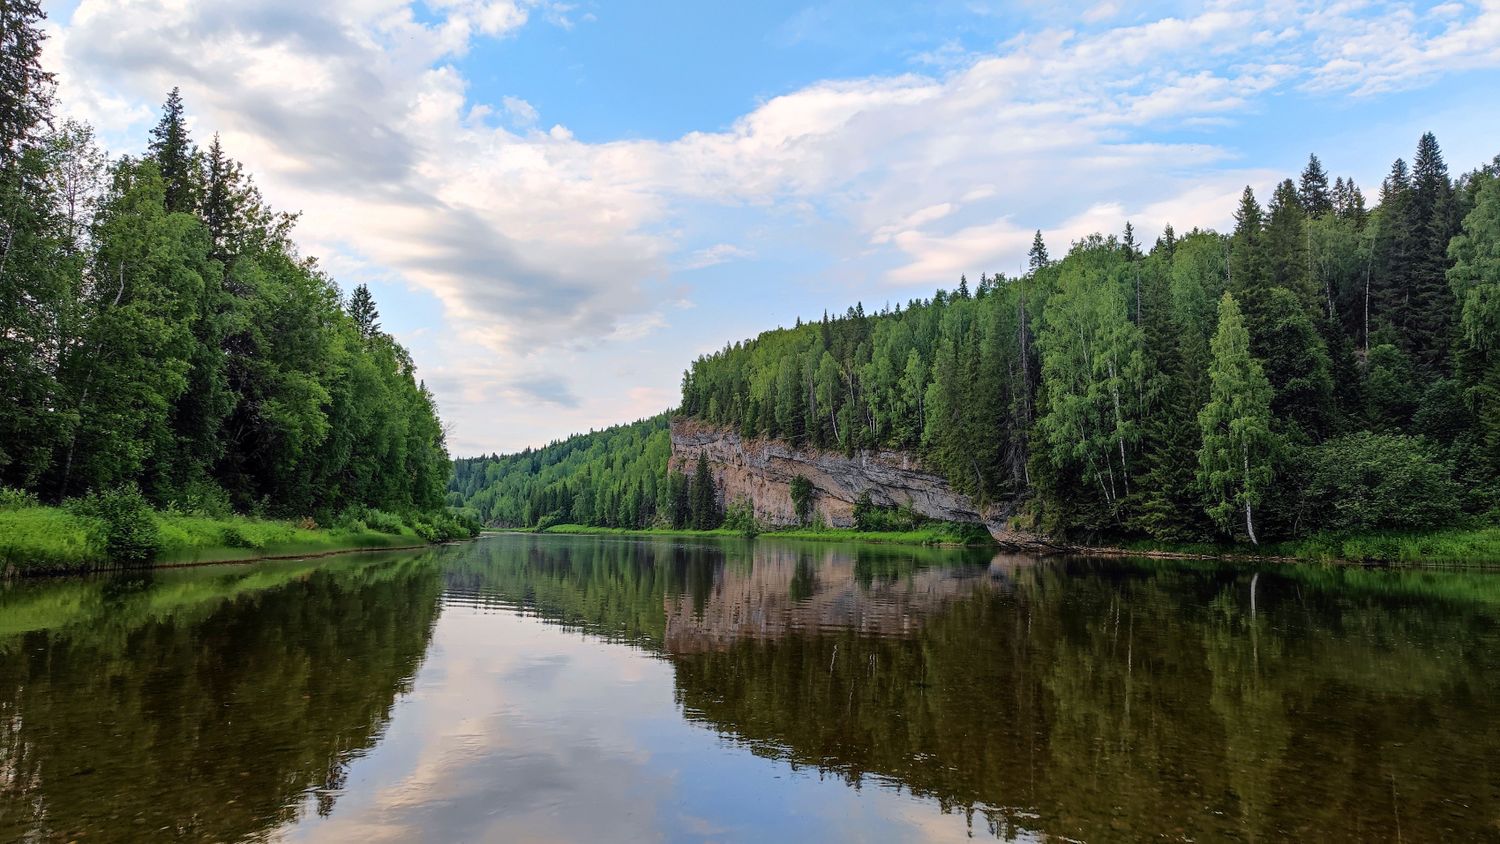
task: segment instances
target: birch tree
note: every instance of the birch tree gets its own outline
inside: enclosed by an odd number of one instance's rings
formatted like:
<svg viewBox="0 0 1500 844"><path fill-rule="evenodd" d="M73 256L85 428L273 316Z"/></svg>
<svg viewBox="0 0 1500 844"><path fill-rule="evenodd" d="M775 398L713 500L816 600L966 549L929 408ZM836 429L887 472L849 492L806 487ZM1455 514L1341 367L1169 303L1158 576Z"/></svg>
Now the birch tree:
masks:
<svg viewBox="0 0 1500 844"><path fill-rule="evenodd" d="M1203 440L1198 453L1199 463L1198 479L1206 494L1206 512L1227 532L1232 532L1232 525L1243 515L1244 534L1252 544L1259 544L1254 524L1254 508L1260 503L1271 480L1272 435L1271 430L1271 388L1259 363L1250 354L1249 337L1240 308L1233 296L1227 291L1220 300L1218 327L1211 344L1212 358L1209 369L1210 397L1198 416Z"/></svg>

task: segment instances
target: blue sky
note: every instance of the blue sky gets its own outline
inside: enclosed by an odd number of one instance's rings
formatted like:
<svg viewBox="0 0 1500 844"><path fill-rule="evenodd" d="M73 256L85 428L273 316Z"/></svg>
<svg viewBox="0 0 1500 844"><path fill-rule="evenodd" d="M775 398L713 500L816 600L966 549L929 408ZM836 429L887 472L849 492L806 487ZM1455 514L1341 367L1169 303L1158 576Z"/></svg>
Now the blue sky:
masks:
<svg viewBox="0 0 1500 844"><path fill-rule="evenodd" d="M1055 253L1090 231L1119 232L1128 218L1149 239L1164 225L1224 227L1244 184L1263 195L1316 151L1333 174L1355 177L1372 199L1392 158L1409 156L1421 131L1436 131L1455 175L1500 153L1500 2L1417 4L1375 2L1170 4L998 2L872 3L551 2L544 0L255 0L74 0L50 4L48 63L58 72L63 110L93 122L114 153L138 151L167 88L181 85L197 137L219 132L277 206L304 211L297 238L345 286L370 283L390 331L409 345L441 404L455 454L510 450L659 411L674 404L681 371L694 356L798 317L927 295L965 273L1016 272L1038 227Z"/></svg>

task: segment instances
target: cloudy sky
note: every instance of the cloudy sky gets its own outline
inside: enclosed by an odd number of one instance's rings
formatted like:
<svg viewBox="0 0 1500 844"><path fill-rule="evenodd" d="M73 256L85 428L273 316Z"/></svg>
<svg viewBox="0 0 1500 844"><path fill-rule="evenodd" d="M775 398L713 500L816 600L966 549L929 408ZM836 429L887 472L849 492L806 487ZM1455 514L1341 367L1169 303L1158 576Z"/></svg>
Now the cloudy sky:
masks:
<svg viewBox="0 0 1500 844"><path fill-rule="evenodd" d="M1056 255L1089 231L1118 232L1129 218L1149 241L1163 225L1224 227L1245 183L1262 193L1317 152L1333 174L1355 177L1372 199L1392 158L1409 156L1421 131L1435 131L1456 173L1500 152L1500 0L1427 5L1343 0L1257 4L931 0L921 3L658 0L60 0L48 3L48 64L58 73L63 111L93 121L114 153L139 151L168 89L181 86L198 141L218 131L228 152L246 162L276 207L304 211L297 238L346 287L368 282L390 331L410 347L441 404L455 455L509 450L657 412L674 404L683 366L726 342L862 301L868 309L954 285L960 273L1016 272L1038 227Z"/></svg>

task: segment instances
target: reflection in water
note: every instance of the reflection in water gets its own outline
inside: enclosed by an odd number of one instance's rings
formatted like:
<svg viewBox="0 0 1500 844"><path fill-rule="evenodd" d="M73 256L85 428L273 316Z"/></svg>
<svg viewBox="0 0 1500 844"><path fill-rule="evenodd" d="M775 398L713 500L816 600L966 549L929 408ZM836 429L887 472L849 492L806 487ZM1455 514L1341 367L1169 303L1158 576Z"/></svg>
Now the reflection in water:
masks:
<svg viewBox="0 0 1500 844"><path fill-rule="evenodd" d="M123 578L21 583L0 596L0 625L28 631L0 637L0 839L116 840L180 837L198 840L239 840L296 819L307 794L315 812L330 813L350 761L379 739L396 696L403 693L421 660L437 613L440 581L430 558L393 561L389 555L355 558L321 566L286 564Z"/></svg>
<svg viewBox="0 0 1500 844"><path fill-rule="evenodd" d="M1483 574L1027 558L961 552L754 541L695 544L510 536L412 557L160 575L153 579L45 581L0 590L0 836L227 839L268 836L329 840L958 838L963 836L1284 840L1289 839L1500 839L1500 580Z"/></svg>

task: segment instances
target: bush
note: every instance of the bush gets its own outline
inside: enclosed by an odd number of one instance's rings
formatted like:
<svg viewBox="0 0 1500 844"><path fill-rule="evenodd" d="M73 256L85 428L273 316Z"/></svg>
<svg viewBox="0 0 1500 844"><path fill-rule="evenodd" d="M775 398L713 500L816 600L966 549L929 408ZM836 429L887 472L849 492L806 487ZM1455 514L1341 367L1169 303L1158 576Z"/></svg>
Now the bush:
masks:
<svg viewBox="0 0 1500 844"><path fill-rule="evenodd" d="M754 515L753 504L749 499L734 501L726 507L724 520L722 526L727 529L735 531L752 538L761 533L761 527Z"/></svg>
<svg viewBox="0 0 1500 844"><path fill-rule="evenodd" d="M1302 492L1301 514L1305 525L1314 530L1348 532L1381 529L1413 530L1429 528L1449 523L1459 515L1462 488L1452 480L1452 467L1437 457L1429 443L1421 437L1361 432L1331 440L1306 451L1307 481Z"/></svg>
<svg viewBox="0 0 1500 844"><path fill-rule="evenodd" d="M25 509L39 506L39 502L35 495L26 491L7 487L0 487L0 511Z"/></svg>
<svg viewBox="0 0 1500 844"><path fill-rule="evenodd" d="M929 520L913 511L910 507L883 507L874 505L867 491L855 503L854 510L855 530L862 532L906 532L916 530L927 524Z"/></svg>
<svg viewBox="0 0 1500 844"><path fill-rule="evenodd" d="M260 549L264 547L264 542L246 535L238 526L230 525L223 528L221 535L221 540L224 545L231 548Z"/></svg>
<svg viewBox="0 0 1500 844"><path fill-rule="evenodd" d="M152 509L138 488L132 483L109 490L93 493L75 503L74 510L78 515L98 519L102 524L104 546L111 561L126 564L149 563L161 549L161 537Z"/></svg>
<svg viewBox="0 0 1500 844"><path fill-rule="evenodd" d="M398 535L403 532L404 524L399 516L376 509L369 509L364 513L363 522L369 529L388 534Z"/></svg>
<svg viewBox="0 0 1500 844"><path fill-rule="evenodd" d="M799 525L807 525L810 520L815 491L812 482L803 475L798 475L790 482L790 496L796 513L796 517Z"/></svg>
<svg viewBox="0 0 1500 844"><path fill-rule="evenodd" d="M219 486L211 481L199 480L186 484L170 501L167 509L186 515L201 516L220 519L229 517L233 511L228 494Z"/></svg>

